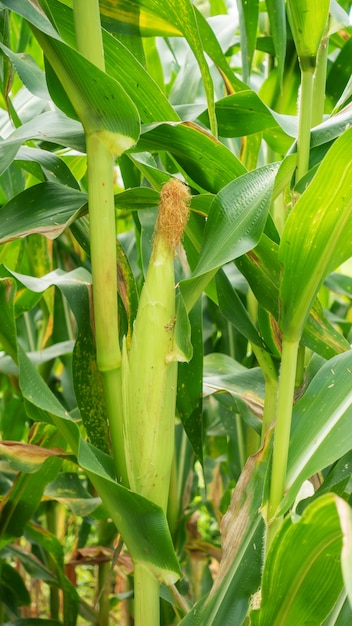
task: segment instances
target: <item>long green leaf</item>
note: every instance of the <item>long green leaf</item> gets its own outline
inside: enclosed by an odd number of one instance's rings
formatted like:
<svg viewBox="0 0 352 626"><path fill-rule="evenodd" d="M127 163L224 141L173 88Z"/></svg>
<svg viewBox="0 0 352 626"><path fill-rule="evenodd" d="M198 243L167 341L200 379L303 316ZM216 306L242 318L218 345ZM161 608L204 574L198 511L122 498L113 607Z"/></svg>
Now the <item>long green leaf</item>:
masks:
<svg viewBox="0 0 352 626"><path fill-rule="evenodd" d="M237 399L244 402L255 416L262 416L264 401L264 380L262 372L259 368L254 368L248 369L227 355L218 353L213 353L205 356L204 363L203 392L205 396L221 392L225 392L230 394ZM257 420L253 418L252 422L256 427L260 424L255 424Z"/></svg>
<svg viewBox="0 0 352 626"><path fill-rule="evenodd" d="M58 111L50 111L37 116L14 131L5 139L0 142L0 176L6 170L14 159L21 145L25 142L32 139L37 139L44 142L57 143L61 145L70 147L81 152L85 152L85 141L82 127L80 123L74 120L69 119L62 113Z"/></svg>
<svg viewBox="0 0 352 626"><path fill-rule="evenodd" d="M245 253L257 244L264 228L270 203L274 181L278 168L278 164L272 164L248 173L232 182L221 190L214 199L210 209L205 229L202 246L198 263L192 275L197 277L218 267Z"/></svg>
<svg viewBox="0 0 352 626"><path fill-rule="evenodd" d="M201 13L194 7L194 14L196 18L195 32L191 32L190 25L194 23L193 18L188 17L189 9L184 2L175 4L172 0L165 2L158 0L137 0L132 4L127 0L104 0L101 4L101 12L111 18L110 26L115 18L116 29L122 32L121 27L133 24L135 28L135 34L160 34L167 36L180 34L186 38L198 61L200 63L196 46L200 45L221 71L235 91L245 89L246 85L235 76L227 60L213 31ZM153 24L158 28L163 28L160 18L164 20L167 29L162 32L153 29ZM183 22L185 14L187 19ZM118 21L122 22L119 26ZM199 39L196 43L195 38Z"/></svg>
<svg viewBox="0 0 352 626"><path fill-rule="evenodd" d="M138 110L143 123L150 123L163 120L178 121L179 117L167 99L165 95L144 68L121 41L103 30L103 37L106 72L118 81L133 100ZM51 0L50 9L62 37L71 47L75 47L75 35L73 24L72 9L55 0ZM132 15L133 7L128 1L128 9L124 14ZM153 13L154 23L158 21L158 17Z"/></svg>
<svg viewBox="0 0 352 626"><path fill-rule="evenodd" d="M245 173L246 169L237 157L219 141L199 126L191 122L183 123L166 123L144 128L137 146L137 150L148 151L169 151L175 158L190 178L198 185L207 191L215 193L235 178Z"/></svg>
<svg viewBox="0 0 352 626"><path fill-rule="evenodd" d="M274 539L267 556L264 567L261 593L262 597L260 610L250 612L251 626L303 626L307 624L320 624L334 606L343 588L340 562L342 535L337 506L338 498L331 493L316 500L306 509L298 522L293 522L290 517L286 519Z"/></svg>
<svg viewBox="0 0 352 626"><path fill-rule="evenodd" d="M33 523L28 525L27 529L27 533L30 539L44 548L50 556L51 565L55 572L59 586L63 592L63 617L64 623L68 626L75 626L77 622L78 611L79 607L79 595L77 589L65 575L64 554L64 550L62 545L58 538L47 530Z"/></svg>
<svg viewBox="0 0 352 626"><path fill-rule="evenodd" d="M343 541L341 559L342 572L345 588L347 592L351 609L352 607L352 571L351 567L352 559L352 511L350 506L343 500L337 500L336 504L340 519L340 521L343 537Z"/></svg>
<svg viewBox="0 0 352 626"><path fill-rule="evenodd" d="M288 340L300 339L308 315L320 287L326 276L348 258L351 253L352 227L352 198L351 194L352 182L352 163L350 157L352 146L352 129L345 132L333 145L322 162L313 180L296 204L285 225L280 246L279 259L283 267L283 274L280 291L281 311L281 327Z"/></svg>
<svg viewBox="0 0 352 626"><path fill-rule="evenodd" d="M280 270L278 255L278 245L263 233L258 245L245 255L236 260L236 264L247 279L261 306L272 314L275 320L279 320L279 292ZM349 342L326 320L321 304L316 300L308 317L302 336L302 343L325 358L330 358L335 355L349 349ZM276 332L277 341L281 344L281 333L278 326Z"/></svg>
<svg viewBox="0 0 352 626"><path fill-rule="evenodd" d="M282 84L286 51L286 17L284 0L266 0L266 4L270 23L270 28L275 50L275 54L277 59L279 78L281 87L282 89Z"/></svg>
<svg viewBox="0 0 352 626"><path fill-rule="evenodd" d="M22 237L34 233L40 233L51 239L55 238L77 218L87 206L87 195L75 189L71 189L65 186L54 183L42 183L27 189L13 198L0 209L0 244L18 237Z"/></svg>
<svg viewBox="0 0 352 626"><path fill-rule="evenodd" d="M262 348L264 348L263 341L253 323L242 301L236 291L232 286L228 277L226 274L224 269L218 271L216 278L216 285L220 310L226 319L244 336L252 343Z"/></svg>
<svg viewBox="0 0 352 626"><path fill-rule="evenodd" d="M46 85L45 74L34 61L33 57L24 53L15 53L1 43L0 46L3 51L10 59L23 83L31 93L45 100L50 100L50 96Z"/></svg>
<svg viewBox="0 0 352 626"><path fill-rule="evenodd" d="M62 98L62 89L54 82L50 85L53 97L63 109L72 117L72 107L88 133L99 133L100 137L107 143L113 154L118 155L135 143L139 136L140 124L138 112L133 102L119 83L103 72L72 48L62 41L57 33L48 36L48 26L43 27L41 18L42 14L37 11L38 15L33 15L33 5L28 20L49 62L58 78L70 101L71 106L67 108L67 100ZM28 2L24 1L20 14L24 15Z"/></svg>
<svg viewBox="0 0 352 626"><path fill-rule="evenodd" d="M96 66L66 44L35 30L35 34L49 62L62 85L78 117L88 134L97 133L108 146L113 154L119 155L134 144L138 138L140 125L138 112L133 102L119 83L100 70ZM49 87L52 97L59 107L65 106L57 89L57 85L53 83ZM67 114L70 116L72 111L68 109Z"/></svg>
<svg viewBox="0 0 352 626"><path fill-rule="evenodd" d="M202 413L202 395L203 373L203 348L202 321L201 302L199 305L194 307L190 313L189 317L191 326L191 338L193 350L193 354L189 363L178 363L178 374L177 409L184 428L191 443L195 454L200 461L203 462L203 436Z"/></svg>
<svg viewBox="0 0 352 626"><path fill-rule="evenodd" d="M282 512L291 506L303 482L316 473L333 463L352 448L352 434L350 426L352 415L352 351L351 350L337 356L325 363L313 379L303 396L295 405L293 410L292 425L286 480L285 495L281 507Z"/></svg>
<svg viewBox="0 0 352 626"><path fill-rule="evenodd" d="M257 244L263 231L268 213L275 176L278 168L277 164L271 164L242 176L225 186L215 197L211 205L203 236L198 262L190 278L182 281L181 288L187 309L190 310L198 298L221 266L245 253Z"/></svg>
<svg viewBox="0 0 352 626"><path fill-rule="evenodd" d="M32 174L41 181L55 182L79 190L79 184L69 168L61 158L47 150L25 146L21 146L18 151L15 160L18 165Z"/></svg>
<svg viewBox="0 0 352 626"><path fill-rule="evenodd" d="M239 15L241 43L242 65L243 78L246 83L249 79L251 68L252 60L255 48L258 22L259 0L237 0L237 6Z"/></svg>

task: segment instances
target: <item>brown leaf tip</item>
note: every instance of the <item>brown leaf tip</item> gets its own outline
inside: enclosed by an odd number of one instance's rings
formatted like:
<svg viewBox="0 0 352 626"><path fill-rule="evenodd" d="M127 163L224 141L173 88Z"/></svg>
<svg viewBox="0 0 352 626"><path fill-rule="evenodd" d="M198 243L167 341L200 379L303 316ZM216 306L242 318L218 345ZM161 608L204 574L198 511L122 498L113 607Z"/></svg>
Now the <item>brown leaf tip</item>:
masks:
<svg viewBox="0 0 352 626"><path fill-rule="evenodd" d="M157 236L162 236L174 251L181 239L189 216L189 205L191 200L191 196L188 187L178 179L174 178L166 182L162 188L160 194L159 212L156 227Z"/></svg>

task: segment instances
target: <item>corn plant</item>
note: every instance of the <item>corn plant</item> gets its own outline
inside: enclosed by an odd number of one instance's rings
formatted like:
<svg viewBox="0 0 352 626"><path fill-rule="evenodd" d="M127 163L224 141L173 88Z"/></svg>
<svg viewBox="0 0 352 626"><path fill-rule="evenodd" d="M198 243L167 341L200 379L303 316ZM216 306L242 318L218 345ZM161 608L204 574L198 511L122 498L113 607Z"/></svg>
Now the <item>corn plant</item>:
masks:
<svg viewBox="0 0 352 626"><path fill-rule="evenodd" d="M203 3L189 0L1 0L0 213L0 364L1 380L0 621L4 624L55 625L133 623L137 626L171 625L346 626L352 622L352 564L351 461L352 442L351 263L352 221L351 2L344 0L209 0ZM94 597L86 597L86 585L78 580L81 564L95 566ZM41 596L35 607L35 581Z"/></svg>

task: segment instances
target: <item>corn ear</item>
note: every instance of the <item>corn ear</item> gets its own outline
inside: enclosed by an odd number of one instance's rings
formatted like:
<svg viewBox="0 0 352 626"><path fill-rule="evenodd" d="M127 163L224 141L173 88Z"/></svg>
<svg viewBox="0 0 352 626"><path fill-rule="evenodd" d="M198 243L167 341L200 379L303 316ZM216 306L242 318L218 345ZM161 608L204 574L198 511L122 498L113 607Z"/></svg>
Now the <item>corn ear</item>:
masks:
<svg viewBox="0 0 352 626"><path fill-rule="evenodd" d="M124 427L124 438L128 478L131 489L153 501L166 510L174 446L174 424L177 382L177 352L174 346L174 331L176 320L174 267L175 248L178 244L188 217L188 190L179 180L170 180L162 189L158 216L151 257L144 286L141 295L129 352L124 341L122 359L122 376Z"/></svg>

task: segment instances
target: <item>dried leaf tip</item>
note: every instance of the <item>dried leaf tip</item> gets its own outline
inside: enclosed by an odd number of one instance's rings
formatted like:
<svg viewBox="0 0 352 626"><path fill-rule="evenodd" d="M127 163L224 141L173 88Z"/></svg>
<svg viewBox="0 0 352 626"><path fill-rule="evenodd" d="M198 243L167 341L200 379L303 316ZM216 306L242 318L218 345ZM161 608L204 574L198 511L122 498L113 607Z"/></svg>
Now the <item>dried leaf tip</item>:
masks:
<svg viewBox="0 0 352 626"><path fill-rule="evenodd" d="M161 188L160 196L159 211L156 226L156 231L157 237L162 236L172 250L175 250L181 239L189 216L189 207L191 196L188 187L178 179L171 179Z"/></svg>

